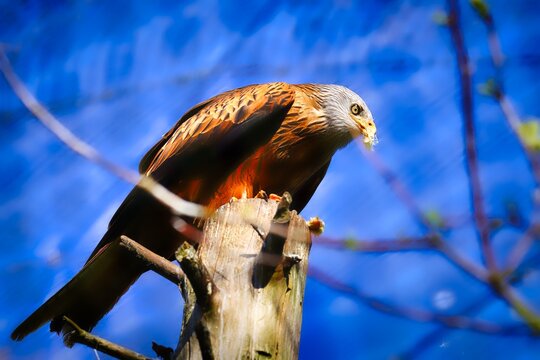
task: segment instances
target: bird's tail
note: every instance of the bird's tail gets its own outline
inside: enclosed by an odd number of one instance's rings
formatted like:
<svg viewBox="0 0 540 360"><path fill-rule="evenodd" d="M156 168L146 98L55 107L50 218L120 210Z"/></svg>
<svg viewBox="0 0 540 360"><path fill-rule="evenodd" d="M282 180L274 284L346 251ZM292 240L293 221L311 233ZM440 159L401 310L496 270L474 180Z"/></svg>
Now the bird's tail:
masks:
<svg viewBox="0 0 540 360"><path fill-rule="evenodd" d="M101 249L81 270L77 275L18 326L11 335L12 340L20 340L46 323L51 321L51 331L61 332L64 324L60 317L66 316L85 330L91 330L96 324L114 305L145 270L144 266L139 261L134 261L133 256L117 241L112 241Z"/></svg>
<svg viewBox="0 0 540 360"><path fill-rule="evenodd" d="M172 226L170 210L143 190L135 187L121 205L110 222L108 230L80 272L17 327L10 336L15 340L20 340L51 320L51 331L61 332L63 328L62 316L68 317L84 330L90 331L96 324L114 305L147 268L141 261L120 244L119 237L125 235L137 241L144 246L164 257L171 257L182 240L181 236Z"/></svg>

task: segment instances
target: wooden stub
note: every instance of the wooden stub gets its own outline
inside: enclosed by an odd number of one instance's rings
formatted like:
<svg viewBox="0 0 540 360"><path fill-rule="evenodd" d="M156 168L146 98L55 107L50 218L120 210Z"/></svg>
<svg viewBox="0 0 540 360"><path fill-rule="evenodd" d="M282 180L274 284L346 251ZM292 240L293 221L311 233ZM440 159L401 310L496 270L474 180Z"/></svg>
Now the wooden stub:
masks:
<svg viewBox="0 0 540 360"><path fill-rule="evenodd" d="M209 310L204 312L196 305L193 290L184 289L184 294L187 298L184 314L182 334L176 354L177 359L198 359L205 358L228 359L296 359L298 355L303 303L309 252L311 244L310 234L304 220L293 211L290 224L276 224L272 222L278 202L258 199L244 199L222 206L204 227L204 238L198 249L199 258L207 269L218 291ZM260 255L264 239L272 225L273 241L279 242L284 240L279 233L287 237L281 254ZM201 352L198 338L202 341L206 351ZM267 279L257 279L259 272ZM270 269L270 276L263 274ZM281 249L279 245L270 247ZM265 271L256 270L262 267Z"/></svg>

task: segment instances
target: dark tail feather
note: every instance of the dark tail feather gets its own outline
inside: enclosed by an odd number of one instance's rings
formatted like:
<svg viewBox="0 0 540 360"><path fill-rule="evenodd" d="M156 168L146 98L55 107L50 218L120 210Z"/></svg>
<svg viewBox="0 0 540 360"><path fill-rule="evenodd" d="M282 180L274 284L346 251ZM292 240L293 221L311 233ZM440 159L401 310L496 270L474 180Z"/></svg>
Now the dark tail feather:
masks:
<svg viewBox="0 0 540 360"><path fill-rule="evenodd" d="M165 257L171 257L181 240L179 233L172 227L170 210L141 189L135 188L126 198L113 217L108 230L83 268L67 284L48 300L15 329L11 335L13 340L20 340L51 320L51 331L61 332L63 325L62 316L68 317L84 330L90 331L96 324L114 305L129 288L147 269L144 264L119 243L118 236L125 234L151 250Z"/></svg>
<svg viewBox="0 0 540 360"><path fill-rule="evenodd" d="M51 331L61 332L64 322L52 320L60 320L62 316L67 316L83 329L90 331L96 324L114 305L145 270L144 266L138 261L117 241L113 241L108 244L86 264L79 273L16 328L11 335L11 339L19 341L51 320Z"/></svg>

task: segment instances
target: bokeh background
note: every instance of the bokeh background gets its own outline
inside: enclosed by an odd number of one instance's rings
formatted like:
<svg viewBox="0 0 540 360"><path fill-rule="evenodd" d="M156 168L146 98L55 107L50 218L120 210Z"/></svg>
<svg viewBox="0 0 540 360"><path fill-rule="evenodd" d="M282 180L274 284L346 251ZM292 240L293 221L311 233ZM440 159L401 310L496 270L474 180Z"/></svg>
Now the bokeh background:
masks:
<svg viewBox="0 0 540 360"><path fill-rule="evenodd" d="M342 84L359 93L369 105L378 125L380 142L374 152L411 192L417 206L435 222L449 224L443 239L461 255L481 266L481 258L471 213L470 195L464 159L463 132L455 54L444 18L446 1L232 1L4 1L0 1L0 40L17 73L29 88L65 125L113 161L135 170L141 155L192 105L222 91L248 84L276 81ZM326 238L347 239L345 249L314 244L310 261L314 275L307 283L300 353L301 359L384 359L404 357L426 359L534 359L540 355L540 341L533 337L517 315L484 284L471 277L434 251L367 253L351 250L357 240L384 241L425 235L424 230L355 143L336 154L326 178L303 213L306 218L317 214L326 221ZM21 343L9 341L9 334L17 324L78 271L106 228L107 222L131 187L70 151L29 114L0 75L0 358L33 359L94 359L94 353L81 345L67 350L59 338L44 327ZM475 108L482 187L488 215L504 225L491 237L500 262L522 235L524 228L532 221L534 181L519 143L494 100L477 93L476 86L494 76L484 25L467 1L458 1L462 11L462 28L471 59L475 86ZM178 290L154 274L146 273L95 330L96 334L151 356L151 341L174 347L179 333L182 303ZM539 97L540 83L540 4L537 0L488 1L506 57L503 74L508 95L522 119L540 115ZM373 307L372 299L394 306L488 321L510 331L492 334L448 328L434 321L420 322L404 318L398 310L393 316ZM536 311L540 311L540 270L534 246L529 252L516 288Z"/></svg>

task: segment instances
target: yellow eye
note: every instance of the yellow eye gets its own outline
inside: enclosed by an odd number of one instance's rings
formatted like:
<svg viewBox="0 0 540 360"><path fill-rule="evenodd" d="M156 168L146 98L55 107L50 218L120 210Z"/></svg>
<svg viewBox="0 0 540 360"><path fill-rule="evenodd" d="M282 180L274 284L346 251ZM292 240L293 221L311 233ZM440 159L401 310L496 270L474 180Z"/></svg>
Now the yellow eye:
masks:
<svg viewBox="0 0 540 360"><path fill-rule="evenodd" d="M352 114L356 116L363 112L363 109L359 104L355 103L353 105L352 103L350 110Z"/></svg>

